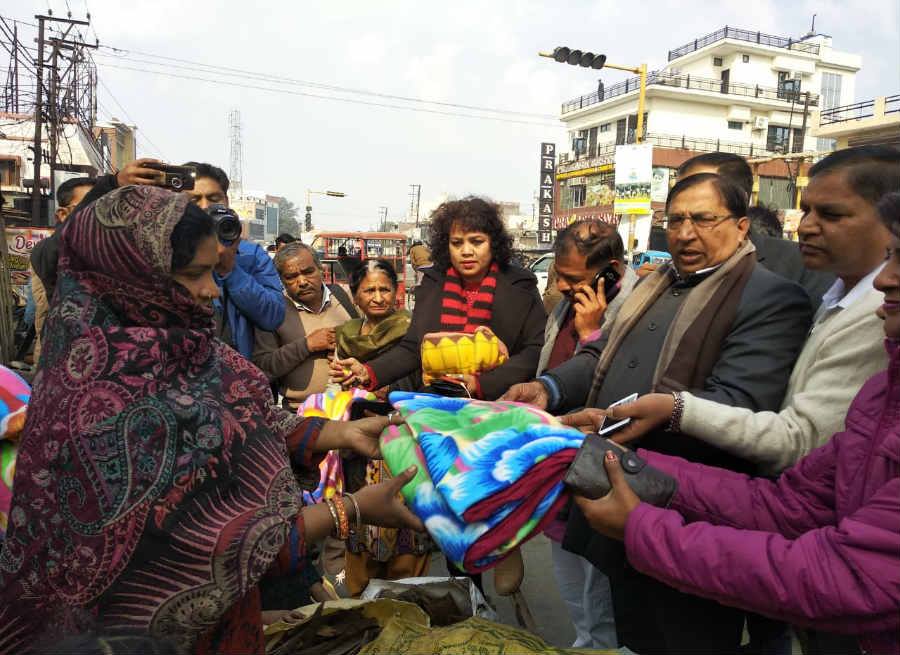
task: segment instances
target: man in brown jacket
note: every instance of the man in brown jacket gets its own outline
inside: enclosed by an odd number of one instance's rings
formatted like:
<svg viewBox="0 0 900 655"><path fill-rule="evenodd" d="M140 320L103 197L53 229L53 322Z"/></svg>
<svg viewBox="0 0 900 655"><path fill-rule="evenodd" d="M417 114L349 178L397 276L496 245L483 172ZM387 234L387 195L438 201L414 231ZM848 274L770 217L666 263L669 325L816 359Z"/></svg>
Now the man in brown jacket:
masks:
<svg viewBox="0 0 900 655"><path fill-rule="evenodd" d="M297 241L284 246L273 260L285 289L285 319L274 332L256 330L253 361L278 387L286 408L295 409L311 394L323 392L328 382L329 370L328 356L335 348L335 328L358 314L346 292L338 286L324 284L322 266L315 252L308 246Z"/></svg>

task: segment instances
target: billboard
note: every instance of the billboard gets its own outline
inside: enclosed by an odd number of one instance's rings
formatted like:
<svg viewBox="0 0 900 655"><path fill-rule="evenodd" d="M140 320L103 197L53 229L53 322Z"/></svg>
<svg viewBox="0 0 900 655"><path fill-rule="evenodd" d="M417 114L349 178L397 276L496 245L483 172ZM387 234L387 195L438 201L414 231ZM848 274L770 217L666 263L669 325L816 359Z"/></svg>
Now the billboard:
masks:
<svg viewBox="0 0 900 655"><path fill-rule="evenodd" d="M31 251L36 243L53 234L53 229L46 228L16 227L6 226L6 233L8 256L7 262L13 289L16 293L25 296L25 290L29 283L31 274L30 263Z"/></svg>
<svg viewBox="0 0 900 655"><path fill-rule="evenodd" d="M615 154L615 201L614 210L616 214L633 215L651 214L652 144L646 144L617 146Z"/></svg>
<svg viewBox="0 0 900 655"><path fill-rule="evenodd" d="M670 181L670 169L663 167L653 167L650 192L651 202L666 202L668 194Z"/></svg>
<svg viewBox="0 0 900 655"><path fill-rule="evenodd" d="M541 143L539 199L538 226L538 244L544 246L552 246L553 238L552 231L555 227L553 223L554 189L555 165L555 143Z"/></svg>

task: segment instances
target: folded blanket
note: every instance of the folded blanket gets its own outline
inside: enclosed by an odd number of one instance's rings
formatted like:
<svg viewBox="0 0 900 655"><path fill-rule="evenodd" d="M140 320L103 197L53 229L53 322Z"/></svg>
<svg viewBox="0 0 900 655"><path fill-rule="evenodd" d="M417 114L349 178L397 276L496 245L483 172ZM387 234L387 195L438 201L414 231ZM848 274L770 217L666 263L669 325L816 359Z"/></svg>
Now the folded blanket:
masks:
<svg viewBox="0 0 900 655"><path fill-rule="evenodd" d="M390 470L399 472L412 464L419 465L419 474L402 490L408 505L420 516L434 539L452 562L467 571L476 572L489 568L548 524L566 501L562 479L583 440L581 432L561 425L557 419L535 408L517 403L485 401L396 392L389 397L406 421L405 425L388 429L382 436L382 453Z"/></svg>
<svg viewBox="0 0 900 655"><path fill-rule="evenodd" d="M317 417L340 421L349 421L352 402L358 399L374 400L374 394L360 389L353 389L345 391L337 389L330 389L323 393L311 394L298 409L298 414L305 417ZM303 491L304 504L311 505L344 493L344 476L342 460L338 451L329 451L320 461L320 482L314 491Z"/></svg>
<svg viewBox="0 0 900 655"><path fill-rule="evenodd" d="M17 452L17 439L24 426L27 405L30 399L31 389L27 382L10 369L0 365L0 544L4 540L8 522L8 515L11 504L13 482Z"/></svg>

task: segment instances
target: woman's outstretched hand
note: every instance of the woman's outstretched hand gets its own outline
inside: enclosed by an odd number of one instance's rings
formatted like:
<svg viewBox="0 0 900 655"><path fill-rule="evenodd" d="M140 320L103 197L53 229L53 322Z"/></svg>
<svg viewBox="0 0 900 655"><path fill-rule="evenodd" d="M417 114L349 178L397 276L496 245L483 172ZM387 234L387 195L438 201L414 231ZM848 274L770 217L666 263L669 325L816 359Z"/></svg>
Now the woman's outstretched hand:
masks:
<svg viewBox="0 0 900 655"><path fill-rule="evenodd" d="M354 494L360 509L362 523L383 527L400 528L409 528L420 532L424 531L425 527L421 520L408 509L399 494L402 487L412 480L417 472L417 466L411 466L396 477L378 484L366 486Z"/></svg>
<svg viewBox="0 0 900 655"><path fill-rule="evenodd" d="M329 421L324 424L316 445L316 451L339 450L350 450L358 454L371 459L382 459L379 447L379 438L384 429L390 424L392 418L381 416L374 416L352 421Z"/></svg>
<svg viewBox="0 0 900 655"><path fill-rule="evenodd" d="M610 493L599 499L591 500L581 496L575 495L574 500L581 510L587 522L595 531L615 539L624 540L626 523L631 512L640 504L640 500L630 487L627 482L618 457L613 451L607 451L604 461L605 468L612 487Z"/></svg>

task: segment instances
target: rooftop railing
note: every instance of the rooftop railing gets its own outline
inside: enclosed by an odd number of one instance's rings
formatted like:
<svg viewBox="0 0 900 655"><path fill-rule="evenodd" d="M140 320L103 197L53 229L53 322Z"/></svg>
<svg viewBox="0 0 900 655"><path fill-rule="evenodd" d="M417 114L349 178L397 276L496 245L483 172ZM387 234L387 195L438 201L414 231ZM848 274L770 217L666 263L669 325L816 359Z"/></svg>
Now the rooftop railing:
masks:
<svg viewBox="0 0 900 655"><path fill-rule="evenodd" d="M714 92L724 94L778 101L803 103L803 94L790 87L773 88L728 82L717 79L699 77L688 74L653 71L647 76L647 86L656 85ZM562 104L561 112L563 115L632 92L639 90L639 77L632 77L604 89L602 93L598 90L590 94L581 96ZM817 106L819 98L817 94L810 94L810 106Z"/></svg>
<svg viewBox="0 0 900 655"><path fill-rule="evenodd" d="M668 62L684 56L714 43L727 39L732 39L817 55L819 51L819 45L806 42L802 40L789 37L782 37L727 26L723 28L668 52Z"/></svg>

